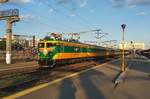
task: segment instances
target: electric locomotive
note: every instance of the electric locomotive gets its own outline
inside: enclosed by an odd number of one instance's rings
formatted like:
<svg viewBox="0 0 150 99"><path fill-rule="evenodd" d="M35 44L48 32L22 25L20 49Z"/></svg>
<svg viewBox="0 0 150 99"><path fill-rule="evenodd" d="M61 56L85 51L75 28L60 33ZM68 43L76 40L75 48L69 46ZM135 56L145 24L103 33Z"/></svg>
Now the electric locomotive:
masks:
<svg viewBox="0 0 150 99"><path fill-rule="evenodd" d="M49 38L47 39L41 40L38 45L38 57L39 55L38 64L42 67L47 67L51 68L55 66L57 65L55 64L61 64L75 62L90 59L97 59L109 57L113 57L115 54L117 55L121 54L119 52L119 50L116 54L115 50L111 49L112 48L107 48L99 46L87 44L82 43L73 41L68 41L56 39Z"/></svg>

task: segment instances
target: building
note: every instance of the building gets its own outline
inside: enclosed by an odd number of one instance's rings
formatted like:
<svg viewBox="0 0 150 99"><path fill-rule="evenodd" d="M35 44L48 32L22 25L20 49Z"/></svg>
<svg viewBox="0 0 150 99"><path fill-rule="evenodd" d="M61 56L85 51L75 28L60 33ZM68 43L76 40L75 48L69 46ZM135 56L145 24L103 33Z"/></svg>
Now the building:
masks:
<svg viewBox="0 0 150 99"><path fill-rule="evenodd" d="M5 38L0 38L0 41L4 41Z"/></svg>
<svg viewBox="0 0 150 99"><path fill-rule="evenodd" d="M138 50L144 50L145 48L145 44L144 43L132 42L134 43L130 42L125 42L124 45L124 49L127 50L133 49ZM120 49L122 49L122 43L120 43L119 46Z"/></svg>
<svg viewBox="0 0 150 99"><path fill-rule="evenodd" d="M36 36L22 35L17 35L13 34L12 37L12 42L15 43L16 42L20 44L25 48L29 48L35 46L37 46L39 41L39 39L37 38L34 37ZM7 40L6 39L6 34L3 39Z"/></svg>

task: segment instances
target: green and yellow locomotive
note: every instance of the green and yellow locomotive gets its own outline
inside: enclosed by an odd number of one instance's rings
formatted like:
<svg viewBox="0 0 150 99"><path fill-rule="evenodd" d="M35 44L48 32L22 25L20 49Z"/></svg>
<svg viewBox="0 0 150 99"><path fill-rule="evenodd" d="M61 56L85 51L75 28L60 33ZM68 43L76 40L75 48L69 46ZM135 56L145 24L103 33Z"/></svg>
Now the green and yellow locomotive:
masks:
<svg viewBox="0 0 150 99"><path fill-rule="evenodd" d="M39 57L38 62L41 67L48 67L52 68L53 67L57 65L55 64L61 64L75 62L90 59L104 58L109 57L114 57L116 55L120 55L120 51L116 52L116 51L112 49L99 46L92 45L80 43L81 42L75 42L59 40L47 39L39 42L38 47L39 52L38 55Z"/></svg>

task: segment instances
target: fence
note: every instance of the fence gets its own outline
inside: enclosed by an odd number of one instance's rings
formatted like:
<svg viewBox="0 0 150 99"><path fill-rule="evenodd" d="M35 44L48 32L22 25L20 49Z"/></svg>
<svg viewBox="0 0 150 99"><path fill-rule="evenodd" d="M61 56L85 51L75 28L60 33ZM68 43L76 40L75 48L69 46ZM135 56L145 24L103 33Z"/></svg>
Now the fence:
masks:
<svg viewBox="0 0 150 99"><path fill-rule="evenodd" d="M34 53L33 50L29 49L25 50L19 51L12 51L12 63L14 63L20 61L20 62L23 61L32 61L37 59L37 53ZM2 63L6 63L5 62L6 51L0 51L0 64Z"/></svg>

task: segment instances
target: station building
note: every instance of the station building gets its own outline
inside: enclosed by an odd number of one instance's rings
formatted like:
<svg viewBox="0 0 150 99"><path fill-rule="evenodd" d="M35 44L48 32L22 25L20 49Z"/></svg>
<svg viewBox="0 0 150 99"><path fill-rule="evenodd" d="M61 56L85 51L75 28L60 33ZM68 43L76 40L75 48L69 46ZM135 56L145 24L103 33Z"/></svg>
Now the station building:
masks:
<svg viewBox="0 0 150 99"><path fill-rule="evenodd" d="M133 49L138 50L144 50L145 48L145 44L144 43L134 42L133 43L129 42L125 42L124 45L124 49L127 50ZM122 49L122 43L120 43L119 46L120 49Z"/></svg>

